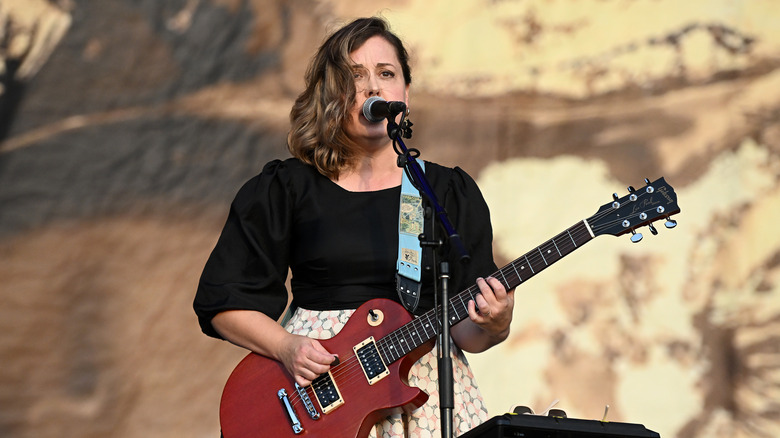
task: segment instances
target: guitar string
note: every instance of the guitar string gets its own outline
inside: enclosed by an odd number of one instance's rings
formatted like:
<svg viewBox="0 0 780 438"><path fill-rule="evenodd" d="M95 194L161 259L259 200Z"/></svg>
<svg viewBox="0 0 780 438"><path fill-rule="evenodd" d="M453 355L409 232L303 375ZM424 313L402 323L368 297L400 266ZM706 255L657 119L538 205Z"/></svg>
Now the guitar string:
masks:
<svg viewBox="0 0 780 438"><path fill-rule="evenodd" d="M538 272L550 265L540 251L543 247L548 246L548 254L555 256L550 247L551 242L559 256L554 259L553 263L564 257L586 242L592 239L593 235L577 245L575 237L581 238L590 234L584 224L578 223L522 256L497 271L493 276L503 281L504 286L510 286L512 281L507 281L507 277L519 284L528 279ZM612 220L605 223L594 225L588 224L595 233L612 227L630 217L638 216L638 212L634 212L632 216ZM605 209L593 215L588 221L598 222L605 217L614 213L614 210ZM518 271L518 267L522 268L526 264L532 269L538 268L523 280ZM471 290L473 286L466 290L473 300L475 294ZM636 203L644 196L644 192L636 200L631 202ZM462 302L463 294L457 296ZM544 264L539 270L539 261ZM649 208L645 213L655 210ZM517 264L523 260L527 263ZM560 252L562 247L565 252ZM466 303L462 303L465 309ZM574 247L569 246L574 243Z"/></svg>
<svg viewBox="0 0 780 438"><path fill-rule="evenodd" d="M575 237L581 237L591 234L585 229L584 225L577 224L552 238L536 248L536 251L532 250L499 270L494 274L500 274L503 279L503 284L508 287L511 283L507 280L507 276L511 279L518 281L518 286L523 280L517 271L516 261L524 259L531 269L534 263L541 260L544 264L543 269L549 266L542 252L540 252L542 247L551 243L556 247L559 257L552 262L554 263L567 255L583 244L594 238L592 236L577 246ZM425 327L421 327L425 332L427 339L422 339L419 328L414 328L423 318L430 319L429 314L427 313L420 318L413 320L385 336L376 342L378 350L380 349L384 350L385 359L389 358L385 343L379 341L385 341L392 336L395 336L398 343L400 334L402 334L400 341L405 343L405 337L406 335L413 340L415 334L420 341L417 345L396 358L383 365L388 366L403 357L407 355L416 348L429 341L438 334L438 327L431 326L435 336L429 336ZM361 376L362 367L359 368L358 358L352 354L348 359L333 368L331 372L331 377L336 385L335 381L338 377L342 384L348 384L356 378ZM453 309L459 321L468 314L467 303L463 301L463 296L467 294L472 300L479 292L474 284L451 299L449 304ZM625 219L617 219L600 225L590 225L593 231L600 231L608 228L620 222ZM605 210L592 216L590 220L598 220L614 212L611 210ZM302 401L300 396L296 390L292 398L295 406ZM456 300L459 300L465 314L461 314L456 307ZM308 389L315 391L314 385L318 382L314 382L303 389L308 393ZM557 243L567 242L564 248L565 253L560 252L560 248ZM571 239L575 247L571 248L564 234L567 234ZM556 239L563 239L563 242L557 242ZM548 248L548 254L554 254ZM535 255L538 250L540 255ZM393 355L399 354L394 351ZM507 269L511 267L511 271ZM504 270L508 271L506 274ZM430 327L430 320L428 324Z"/></svg>
<svg viewBox="0 0 780 438"><path fill-rule="evenodd" d="M335 367L331 374L336 386L341 385L347 385L355 381L356 379L365 378L365 374L362 370L357 358L355 356L351 356L350 364L342 363ZM387 368L401 358L406 356L412 351L424 343L421 342L413 348L406 352L408 347L402 348L405 352L397 357L393 357L399 353L395 353L391 356L387 349L386 342L382 342L376 341L377 350L384 352L383 363ZM403 337L398 335L403 331L399 328L379 340L381 341L394 336L398 345L402 344L397 340ZM295 396L291 398L295 405L302 401L296 392ZM409 323L418 323L421 318L417 318ZM335 382L338 377L339 382ZM343 370L335 368L344 368ZM316 386L313 384L309 386Z"/></svg>
<svg viewBox="0 0 780 438"><path fill-rule="evenodd" d="M362 377L361 368L357 362L357 358L353 355L349 359L338 366L330 373L333 380L333 385L348 385L356 379ZM407 324L385 336L381 340L395 336L397 344L401 345L399 341L404 342L407 335L413 341L415 334L420 341L418 346L433 338L430 337L424 341L421 337L419 328L414 328L420 321L415 320ZM450 303L459 321L468 314L467 305L463 300L464 293L459 293ZM465 292L473 299L477 292L474 287L469 287ZM296 390L293 399L294 406L298 406L302 401ZM398 357L388 361L392 363L408 354L415 348L405 352ZM386 350L386 345L377 345L377 348L384 350L385 357L391 358ZM457 309L456 299L460 301L463 310L462 312ZM589 233L581 232L575 232L576 238ZM313 392L318 389L317 384L313 384L311 390ZM532 260L539 262L539 257L534 256ZM564 248L567 256L570 252L568 248ZM429 336L426 329L422 327L426 334L426 337ZM506 267L500 271L504 277L503 271ZM533 262L526 259L529 264ZM510 271L510 278L513 276ZM317 394L312 394L315 398ZM513 270L516 270L513 265ZM547 265L546 261L543 262ZM503 280L507 283L506 279ZM385 342L379 343L384 344ZM560 237L560 235L555 237Z"/></svg>
<svg viewBox="0 0 780 438"><path fill-rule="evenodd" d="M385 337L389 339L394 333L399 344L405 342L405 337L408 337L414 341L415 336L421 341L418 345L422 344L433 338L422 339L420 335L420 328L422 328L426 333L426 338L428 335L426 327L415 327L418 325L419 321L415 320L390 333ZM573 251L573 248L569 247L568 244L563 248L566 254L560 253L560 250L557 245L556 239L560 239L564 237L564 233L571 235L573 230L570 229L569 229L544 243L539 248L552 243L558 248L559 256L562 257ZM451 300L450 303L458 318L462 318L467 312L467 303L463 301L463 293L459 293L455 298L460 300L464 312L460 312L457 308L455 299ZM503 271L507 269L506 268L511 266L513 271L516 271L515 263L512 263L501 270L498 271L504 279L504 283L508 285L509 282L506 281L506 276L519 280L522 278L517 274L512 275L511 271L507 274ZM532 250L531 260L528 260L528 255L524 256L529 265L539 261L541 257L543 263L548 264L540 252L540 256L536 256L534 251ZM470 287L466 291L472 300L477 292L473 290L475 288ZM611 211L607 210L594 216L593 218L597 219L611 213ZM575 237L581 237L587 233L576 229L573 232L574 232ZM576 224L574 228L580 228ZM435 329L433 329L435 335L437 333ZM399 333L403 334L399 339ZM381 348L384 346L380 345L377 347ZM614 224L619 221L613 221ZM402 355L403 356L409 353L408 352ZM576 245L575 241L571 242Z"/></svg>
<svg viewBox="0 0 780 438"><path fill-rule="evenodd" d="M343 360L337 365L332 367L329 374L331 380L344 375L344 373L349 371L354 368L358 360L358 359L354 354L350 354L347 358ZM309 385L306 387L312 387L312 389L320 389L325 387L329 385L321 380L325 375L321 375L323 376L317 378Z"/></svg>
<svg viewBox="0 0 780 438"><path fill-rule="evenodd" d="M433 338L433 336L429 336L426 326L419 327L422 320L427 318L419 318L407 324L385 336L382 340L392 337L394 334L399 344L405 342L405 336L413 340L416 336L420 341L418 345L419 346ZM468 313L467 303L463 301L464 293L469 294L472 300L478 291L478 290L474 285L463 292L457 295L454 299L450 300L450 304L458 319L465 317ZM563 237L563 232L546 243L547 244L554 241L554 239ZM457 308L457 300L459 300L462 307L462 311ZM420 334L421 331L424 331L427 338L423 339ZM437 333L436 327L431 327L434 333L434 337ZM513 278L512 273L504 274L502 269L502 276L508 275ZM399 358L405 356L408 352L399 356ZM538 261L538 257L534 257L534 261ZM587 234L584 232L580 233L580 235ZM567 233L571 233L571 231L567 229ZM384 346L378 345L381 349ZM427 325L430 326L430 320ZM516 270L514 266L512 270ZM414 349L412 347L409 352ZM567 254L571 251L567 251Z"/></svg>
<svg viewBox="0 0 780 438"><path fill-rule="evenodd" d="M378 351L383 353L383 364L388 367L401 358L405 356L428 340L433 339L430 337L426 340L422 339L419 334L420 329L413 332L406 330L412 340L411 332L415 334L421 341L411 349L405 346L401 349L405 351L402 355L395 351L388 350L387 342L388 338L395 337L396 343L400 346L405 340L403 334L405 325L375 342ZM348 359L333 368L330 374L332 380L335 386L342 385L347 385L352 382L357 378L365 377L357 357L352 354ZM330 384L316 381L306 387L306 391L310 398L317 395L308 393L330 386ZM296 390L290 399L291 403L295 406L303 402ZM426 318L422 316L407 323L407 326L418 325ZM429 331L423 327L427 337ZM430 321L426 324L430 327Z"/></svg>
<svg viewBox="0 0 780 438"><path fill-rule="evenodd" d="M331 380L335 386L348 384L360 377L364 375L358 359L355 355L350 355L347 359L332 369L330 373ZM314 391L330 386L331 384L315 380L316 381L306 387ZM290 399L293 404L296 405L302 402L300 395L296 391ZM383 344L375 341L378 351L385 348ZM385 349L385 356L383 360L383 364L389 355ZM395 359L384 366L388 366L399 359ZM389 337L391 333L381 339ZM409 353L408 352L401 356L402 357ZM397 330L392 333L399 332Z"/></svg>
<svg viewBox="0 0 780 438"><path fill-rule="evenodd" d="M353 379L364 374L357 357L355 355L351 355L344 361L331 370L330 376L336 386L339 384L348 384L355 380ZM388 366L400 358L409 353L409 351L391 361L386 359L391 356L383 342L375 342L378 350L384 350L384 355L383 362L390 362L384 366ZM316 381L306 387L314 391L329 386L331 384ZM300 396L296 391L290 399L293 403L297 404L302 401ZM383 339L390 337L395 334L398 339L398 329L382 338Z"/></svg>
<svg viewBox="0 0 780 438"><path fill-rule="evenodd" d="M383 337L380 341L385 341L395 336L395 343L400 346L404 345L402 349L403 353L397 358L388 354L386 342L378 342L377 348L384 351L386 357L388 362L393 363L401 357L405 356L415 348L433 338L433 336L429 337L428 332L424 325L419 328L414 326L420 325L421 320L425 320L428 315L423 315L423 317L416 319ZM342 384L348 384L361 375L360 370L357 366L357 359L353 354L348 360L337 366L331 371L331 377L336 385ZM467 304L463 300L463 293L456 295L456 299L451 300L450 304L458 318L462 318L467 312ZM414 341L415 336L420 340L419 344L407 352L405 338L408 337ZM313 391L329 385L315 381L310 386ZM295 406L302 402L299 394L296 391L291 399ZM470 287L465 291L473 298L476 292L474 287ZM425 331L427 339L423 339L420 335L420 328ZM462 312L456 307L457 299L461 302ZM431 327L432 331L437 335L436 327ZM349 377L345 380L345 376ZM430 320L428 324L430 327ZM400 353L395 352L396 355Z"/></svg>
<svg viewBox="0 0 780 438"><path fill-rule="evenodd" d="M339 364L332 368L329 376L332 381L335 381L336 375L342 375L347 372L356 368L355 363L357 359L353 354L351 356ZM318 376L311 384L304 387L303 388L307 395L312 400L316 399L316 391L332 386L325 382ZM298 391L294 391L292 396L288 399L294 407L303 402L302 398ZM339 369L340 373L336 371Z"/></svg>
<svg viewBox="0 0 780 438"><path fill-rule="evenodd" d="M399 346L406 341L399 334L404 331L399 328L385 336L379 340L375 340L375 345L381 356L383 364L387 367L402 357L408 354L411 350L407 351L400 355L395 351L390 351L386 345L388 339L394 336L396 338L396 342ZM335 367L331 372L332 379L340 379L339 383L349 382L352 378L363 375L362 368L357 357L352 354L349 359ZM406 325L414 325L419 323L421 318L417 318ZM415 334L422 340L419 335L419 329ZM415 348L423 343L421 341ZM351 379L345 381L345 377ZM402 349L406 350L407 346Z"/></svg>

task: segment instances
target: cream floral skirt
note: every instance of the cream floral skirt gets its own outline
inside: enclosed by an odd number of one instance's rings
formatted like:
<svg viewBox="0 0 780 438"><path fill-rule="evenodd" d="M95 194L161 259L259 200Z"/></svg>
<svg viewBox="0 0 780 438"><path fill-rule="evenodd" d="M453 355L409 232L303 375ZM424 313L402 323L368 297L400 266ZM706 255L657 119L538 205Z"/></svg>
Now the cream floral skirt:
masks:
<svg viewBox="0 0 780 438"><path fill-rule="evenodd" d="M437 371L437 362L435 349L420 358L410 369L409 384L417 387L429 394L429 399L425 404L410 414L393 415L378 423L368 437L373 438L440 438L440 415L438 386L436 381ZM488 419L488 414L475 380L467 361L462 351L453 345L451 352L453 362L454 390L453 431L456 436L463 434ZM315 311L298 308L285 326L288 332L318 339L327 339L336 335L343 327L354 310Z"/></svg>

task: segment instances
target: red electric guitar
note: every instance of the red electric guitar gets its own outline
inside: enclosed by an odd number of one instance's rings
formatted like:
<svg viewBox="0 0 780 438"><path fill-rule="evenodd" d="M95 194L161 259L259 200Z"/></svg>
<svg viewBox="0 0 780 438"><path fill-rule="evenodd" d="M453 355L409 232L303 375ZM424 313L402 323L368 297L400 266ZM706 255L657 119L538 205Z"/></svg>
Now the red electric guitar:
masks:
<svg viewBox="0 0 780 438"><path fill-rule="evenodd" d="M376 422L388 415L402 410L411 411L422 405L429 396L421 390L407 385L406 377L410 368L418 358L432 349L439 330L438 318L434 309L414 319L401 305L389 300L375 299L359 307L336 337L320 341L328 351L339 355L340 363L305 387L298 386L281 363L253 353L248 354L236 367L226 383L220 404L220 422L225 438L271 437L278 438L302 436L311 437L365 437ZM638 190L629 187L629 193L621 198L613 194L614 201L604 205L592 216L579 222L492 274L508 289L516 287L597 236L604 234L619 235L631 233L633 243L642 239L636 228L648 225L653 234L658 233L651 223L666 217L666 228L672 228L677 224L670 216L680 212L673 188L662 177ZM449 299L450 326L468 317L467 304L479 291L475 284Z"/></svg>

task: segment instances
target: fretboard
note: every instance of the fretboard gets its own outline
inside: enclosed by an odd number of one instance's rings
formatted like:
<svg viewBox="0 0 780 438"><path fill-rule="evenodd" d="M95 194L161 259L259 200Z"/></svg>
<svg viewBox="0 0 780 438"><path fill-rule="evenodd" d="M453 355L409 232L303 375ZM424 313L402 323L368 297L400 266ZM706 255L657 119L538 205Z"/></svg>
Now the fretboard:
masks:
<svg viewBox="0 0 780 438"><path fill-rule="evenodd" d="M515 288L586 243L594 237L587 222L583 220L506 265L491 275L502 283L507 290ZM418 347L436 337L439 332L439 323L436 309L432 309L419 317L395 330L377 341L377 346L387 364L393 363ZM468 304L480 291L475 284L449 299L449 326L454 325L468 317Z"/></svg>

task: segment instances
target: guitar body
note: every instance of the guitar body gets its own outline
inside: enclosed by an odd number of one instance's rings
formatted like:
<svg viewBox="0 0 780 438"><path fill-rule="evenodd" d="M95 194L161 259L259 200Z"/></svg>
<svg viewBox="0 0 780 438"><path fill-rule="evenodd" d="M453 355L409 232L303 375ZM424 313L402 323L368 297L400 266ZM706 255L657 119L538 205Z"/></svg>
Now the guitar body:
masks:
<svg viewBox="0 0 780 438"><path fill-rule="evenodd" d="M236 367L226 383L220 405L220 421L224 438L274 437L281 438L302 436L309 437L366 437L373 425L388 415L403 411L411 411L422 405L429 396L421 390L408 385L407 377L410 368L421 356L433 348L433 341L426 342L399 360L387 365L388 375L370 385L355 356L353 347L370 337L379 339L412 320L412 316L400 304L384 299L375 299L364 304L356 310L342 330L333 338L320 341L326 350L339 356L339 364L331 369L331 374L344 403L324 414L317 399L312 397L313 404L322 415L313 421L300 401L293 407L303 430L295 434L287 410L277 394L283 388L291 400L298 399L294 381L281 363L254 353L247 355ZM376 322L369 311L382 317Z"/></svg>

